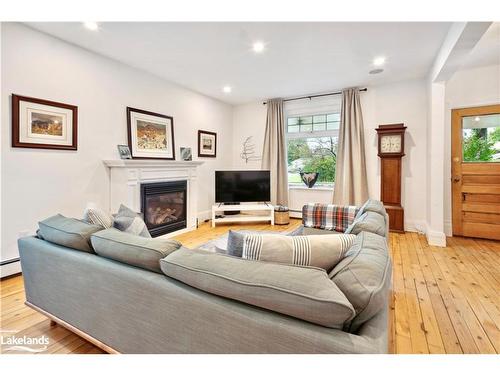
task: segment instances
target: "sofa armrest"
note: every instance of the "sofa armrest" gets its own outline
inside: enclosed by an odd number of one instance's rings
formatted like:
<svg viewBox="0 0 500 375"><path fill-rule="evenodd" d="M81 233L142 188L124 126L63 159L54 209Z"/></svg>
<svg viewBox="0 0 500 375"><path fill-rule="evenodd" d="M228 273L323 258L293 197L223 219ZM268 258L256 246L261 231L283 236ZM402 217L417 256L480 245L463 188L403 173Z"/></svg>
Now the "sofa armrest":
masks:
<svg viewBox="0 0 500 375"><path fill-rule="evenodd" d="M330 204L310 203L303 206L302 211L302 219L304 227L320 229L334 231L343 233L354 220L359 209L357 206L345 206Z"/></svg>

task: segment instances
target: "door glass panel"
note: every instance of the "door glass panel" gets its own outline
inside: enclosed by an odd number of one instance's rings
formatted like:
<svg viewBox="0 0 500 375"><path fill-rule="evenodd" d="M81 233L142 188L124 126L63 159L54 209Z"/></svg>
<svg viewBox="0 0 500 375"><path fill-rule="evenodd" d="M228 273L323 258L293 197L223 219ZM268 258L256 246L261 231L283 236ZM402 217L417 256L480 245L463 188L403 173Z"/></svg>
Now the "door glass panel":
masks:
<svg viewBox="0 0 500 375"><path fill-rule="evenodd" d="M491 115L468 116L462 118L462 149L464 162L500 162L500 114L489 114Z"/></svg>

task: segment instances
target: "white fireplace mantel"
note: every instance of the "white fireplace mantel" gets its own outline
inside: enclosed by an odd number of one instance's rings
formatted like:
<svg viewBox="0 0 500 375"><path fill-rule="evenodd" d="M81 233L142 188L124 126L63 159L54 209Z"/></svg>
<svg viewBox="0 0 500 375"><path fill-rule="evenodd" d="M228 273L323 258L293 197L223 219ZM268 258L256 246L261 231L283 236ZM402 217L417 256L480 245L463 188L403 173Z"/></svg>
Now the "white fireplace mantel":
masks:
<svg viewBox="0 0 500 375"><path fill-rule="evenodd" d="M183 161L147 159L119 159L117 160L105 160L103 161L106 166L110 168L148 168L152 167L177 168L195 168L204 163L201 161Z"/></svg>
<svg viewBox="0 0 500 375"><path fill-rule="evenodd" d="M141 184L168 181L187 181L187 228L180 231L169 233L168 237L187 231L192 230L196 228L197 209L197 167L204 163L200 161L175 161L148 159L121 159L117 160L104 160L103 163L109 168L110 188L110 212L117 212L121 203L138 212L141 212L140 190Z"/></svg>

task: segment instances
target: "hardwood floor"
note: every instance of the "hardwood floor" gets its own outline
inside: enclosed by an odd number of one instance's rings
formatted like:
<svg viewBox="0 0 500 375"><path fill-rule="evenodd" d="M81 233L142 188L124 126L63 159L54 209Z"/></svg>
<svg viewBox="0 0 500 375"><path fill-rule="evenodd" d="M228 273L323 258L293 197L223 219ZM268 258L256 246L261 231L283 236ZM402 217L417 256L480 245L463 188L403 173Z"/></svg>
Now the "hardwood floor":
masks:
<svg viewBox="0 0 500 375"><path fill-rule="evenodd" d="M423 235L408 232L403 234L390 233L390 249L393 262L393 293L391 306L390 352L395 353L500 353L500 242L456 237L448 238L448 247L442 248L429 246ZM65 353L94 354L103 353L100 349L58 325L52 326L47 318L24 305L24 291L22 275L0 281L1 327L4 340L13 335L35 337L46 334L50 341L46 353ZM175 237L187 247L195 247L219 236L231 229L285 230L299 226L301 221L293 220L289 226L272 226L260 224L246 225L222 225L212 228L205 222L198 230Z"/></svg>

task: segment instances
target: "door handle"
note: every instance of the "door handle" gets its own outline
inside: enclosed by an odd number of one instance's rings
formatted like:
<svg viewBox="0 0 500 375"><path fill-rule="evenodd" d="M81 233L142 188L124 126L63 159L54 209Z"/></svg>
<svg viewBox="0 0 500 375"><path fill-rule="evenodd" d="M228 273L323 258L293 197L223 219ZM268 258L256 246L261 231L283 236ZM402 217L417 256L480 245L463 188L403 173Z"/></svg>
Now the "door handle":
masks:
<svg viewBox="0 0 500 375"><path fill-rule="evenodd" d="M452 181L455 183L457 183L461 180L460 177L455 177L451 179L453 180Z"/></svg>

